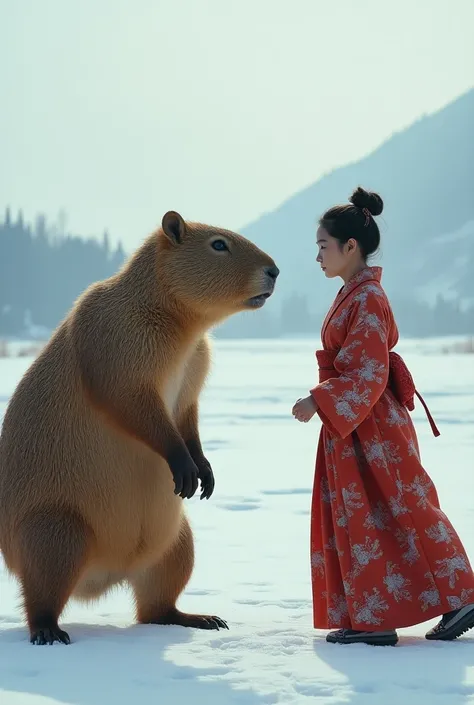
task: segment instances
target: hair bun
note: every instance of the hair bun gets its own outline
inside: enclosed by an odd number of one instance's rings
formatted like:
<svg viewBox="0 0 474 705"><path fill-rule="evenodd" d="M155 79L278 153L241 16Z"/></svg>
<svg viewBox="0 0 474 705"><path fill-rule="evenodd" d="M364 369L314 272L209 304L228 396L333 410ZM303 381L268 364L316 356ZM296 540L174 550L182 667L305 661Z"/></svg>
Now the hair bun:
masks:
<svg viewBox="0 0 474 705"><path fill-rule="evenodd" d="M366 207L373 216L377 216L381 214L384 206L382 198L376 192L369 192L360 187L357 187L348 200L355 206L362 209Z"/></svg>

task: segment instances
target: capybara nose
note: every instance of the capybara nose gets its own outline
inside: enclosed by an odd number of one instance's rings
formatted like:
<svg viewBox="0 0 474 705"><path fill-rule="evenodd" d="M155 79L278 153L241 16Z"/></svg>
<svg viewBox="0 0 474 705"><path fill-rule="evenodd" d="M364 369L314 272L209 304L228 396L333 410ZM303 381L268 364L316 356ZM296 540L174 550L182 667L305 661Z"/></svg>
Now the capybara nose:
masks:
<svg viewBox="0 0 474 705"><path fill-rule="evenodd" d="M276 280L280 272L279 268L275 265L269 267L265 270L267 275L271 277L274 280Z"/></svg>

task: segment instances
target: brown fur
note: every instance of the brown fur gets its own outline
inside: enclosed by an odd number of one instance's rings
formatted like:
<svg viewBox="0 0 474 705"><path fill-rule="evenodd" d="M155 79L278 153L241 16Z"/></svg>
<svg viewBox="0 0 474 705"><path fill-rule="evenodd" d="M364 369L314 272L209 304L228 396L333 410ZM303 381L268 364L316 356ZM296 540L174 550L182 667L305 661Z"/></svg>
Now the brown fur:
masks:
<svg viewBox="0 0 474 705"><path fill-rule="evenodd" d="M209 328L234 313L252 307L251 297L272 293L278 271L270 257L240 235L203 224L186 223L172 211L164 216L161 229L151 235L116 275L88 287L20 381L8 405L0 440L0 546L8 569L20 579L31 640L35 643L69 642L69 636L58 627L58 619L70 597L92 600L123 581L129 582L135 594L138 621L211 628L227 626L220 618L178 612L176 602L191 576L194 559L193 537L181 500L194 494L199 476L204 497L213 494L213 474L200 446L197 404L210 367ZM231 252L215 251L209 244L217 239L225 240Z"/></svg>

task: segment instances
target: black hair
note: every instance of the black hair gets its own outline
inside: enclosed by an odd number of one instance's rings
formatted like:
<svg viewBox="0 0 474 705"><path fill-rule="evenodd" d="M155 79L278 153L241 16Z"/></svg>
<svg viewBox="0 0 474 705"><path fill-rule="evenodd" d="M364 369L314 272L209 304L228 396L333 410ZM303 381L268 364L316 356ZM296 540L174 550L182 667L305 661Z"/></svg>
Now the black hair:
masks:
<svg viewBox="0 0 474 705"><path fill-rule="evenodd" d="M358 242L364 261L378 250L380 243L380 231L373 217L382 214L384 204L381 197L376 193L367 191L358 186L350 196L348 204L336 205L327 210L319 221L319 225L323 228L342 245L352 238Z"/></svg>

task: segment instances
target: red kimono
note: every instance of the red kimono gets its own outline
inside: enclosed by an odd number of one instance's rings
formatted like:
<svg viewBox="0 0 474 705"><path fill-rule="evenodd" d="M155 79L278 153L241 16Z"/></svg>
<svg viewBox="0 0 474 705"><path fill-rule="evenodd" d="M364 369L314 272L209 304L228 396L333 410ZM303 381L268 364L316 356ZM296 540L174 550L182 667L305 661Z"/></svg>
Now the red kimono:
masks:
<svg viewBox="0 0 474 705"><path fill-rule="evenodd" d="M417 437L408 410L413 408L414 385L402 359L391 351L398 341L398 332L389 303L381 285L381 267L367 267L348 282L339 292L323 324L322 333L323 350L317 352L320 382L311 392L317 404L322 425L317 454L311 520L311 562L314 626L323 629L334 628L379 631L411 626L474 602L474 575L463 545L446 515L441 511L435 486L421 464Z"/></svg>

